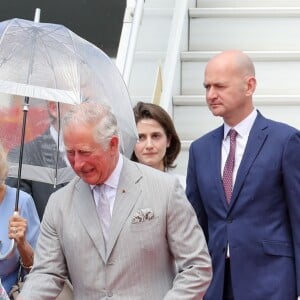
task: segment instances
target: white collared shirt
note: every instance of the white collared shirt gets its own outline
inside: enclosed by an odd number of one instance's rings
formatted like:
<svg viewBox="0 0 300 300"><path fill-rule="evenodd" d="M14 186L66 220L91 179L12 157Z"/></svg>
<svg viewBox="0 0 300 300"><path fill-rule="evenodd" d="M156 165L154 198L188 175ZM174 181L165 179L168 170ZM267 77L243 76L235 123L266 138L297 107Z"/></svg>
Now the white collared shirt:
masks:
<svg viewBox="0 0 300 300"><path fill-rule="evenodd" d="M228 156L230 148L230 138L228 135L229 129L234 129L238 133L236 139L236 144L235 161L233 173L233 184L235 183L236 175L242 159L247 143L250 131L254 123L257 116L257 112L255 108L247 117L233 128L231 128L228 124L224 123L224 136L222 144L221 169L221 176L223 176L223 172L225 165L226 160Z"/></svg>
<svg viewBox="0 0 300 300"><path fill-rule="evenodd" d="M111 216L113 210L116 194L119 181L123 165L123 156L119 153L119 158L116 166L112 173L108 178L103 184L104 185L103 189L106 199L108 199L110 206L110 210ZM94 195L94 200L97 207L98 207L99 197L95 197ZM93 195L95 192L95 188L94 190L95 185L90 185Z"/></svg>
<svg viewBox="0 0 300 300"><path fill-rule="evenodd" d="M238 133L236 137L236 143L235 160L233 174L233 185L234 185L238 169L240 165L247 143L250 132L253 125L257 116L257 112L254 108L253 111L243 120L235 126L231 128L228 124L224 123L224 136L222 144L221 171L221 176L223 176L223 172L228 154L230 149L230 138L228 134L229 130L234 129ZM227 257L230 257L230 248L228 243L227 248Z"/></svg>

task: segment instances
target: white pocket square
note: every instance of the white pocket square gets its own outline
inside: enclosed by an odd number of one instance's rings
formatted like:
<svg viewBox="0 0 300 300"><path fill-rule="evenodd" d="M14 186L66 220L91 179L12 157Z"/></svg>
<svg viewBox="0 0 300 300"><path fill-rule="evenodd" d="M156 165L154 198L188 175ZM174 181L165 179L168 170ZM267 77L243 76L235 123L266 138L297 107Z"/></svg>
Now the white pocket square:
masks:
<svg viewBox="0 0 300 300"><path fill-rule="evenodd" d="M149 208L145 208L143 209L139 209L134 215L131 220L131 223L134 224L143 222L147 220L150 220L154 218L154 214L153 211Z"/></svg>

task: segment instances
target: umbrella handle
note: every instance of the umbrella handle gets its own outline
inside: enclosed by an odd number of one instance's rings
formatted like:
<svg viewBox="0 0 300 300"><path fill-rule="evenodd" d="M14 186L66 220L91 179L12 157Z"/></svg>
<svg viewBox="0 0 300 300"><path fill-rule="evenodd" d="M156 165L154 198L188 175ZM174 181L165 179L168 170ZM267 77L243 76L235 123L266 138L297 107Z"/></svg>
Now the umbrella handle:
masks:
<svg viewBox="0 0 300 300"><path fill-rule="evenodd" d="M0 261L3 260L5 260L9 255L15 251L16 245L15 241L16 240L12 239L10 245L10 246L7 252L3 254L0 251Z"/></svg>

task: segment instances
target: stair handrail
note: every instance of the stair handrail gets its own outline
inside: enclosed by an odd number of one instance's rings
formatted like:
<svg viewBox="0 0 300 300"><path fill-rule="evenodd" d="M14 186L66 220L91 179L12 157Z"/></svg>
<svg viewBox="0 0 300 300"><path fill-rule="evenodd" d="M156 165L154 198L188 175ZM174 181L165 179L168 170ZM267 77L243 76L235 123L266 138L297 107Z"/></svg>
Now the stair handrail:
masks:
<svg viewBox="0 0 300 300"><path fill-rule="evenodd" d="M173 89L176 71L176 69L180 60L180 49L184 27L185 21L188 15L188 4L189 0L177 0L175 4L171 26L167 49L165 60L162 71L162 91L160 99L160 104L172 117L173 113L173 107L172 103Z"/></svg>
<svg viewBox="0 0 300 300"><path fill-rule="evenodd" d="M127 2L123 21L123 25L119 45L116 60L116 64L121 74L126 85L128 86L131 72L132 68L134 55L136 47L137 39L141 21L142 19L144 8L144 0L127 0Z"/></svg>

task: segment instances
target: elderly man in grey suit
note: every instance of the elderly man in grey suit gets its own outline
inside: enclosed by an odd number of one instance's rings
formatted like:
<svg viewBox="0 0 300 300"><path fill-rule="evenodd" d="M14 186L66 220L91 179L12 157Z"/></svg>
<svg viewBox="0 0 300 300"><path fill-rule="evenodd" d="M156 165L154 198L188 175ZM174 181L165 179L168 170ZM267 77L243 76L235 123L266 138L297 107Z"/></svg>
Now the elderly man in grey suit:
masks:
<svg viewBox="0 0 300 300"><path fill-rule="evenodd" d="M211 262L204 236L193 209L187 200L179 181L174 177L149 167L128 160L119 153L119 140L116 119L107 107L90 103L84 103L73 107L65 116L63 127L66 152L71 165L78 177L50 197L41 226L41 232L36 249L33 269L26 279L24 287L18 299L27 300L53 299L60 291L67 276L72 280L74 300L125 299L130 300L139 299L148 300L170 299L202 299L209 285L212 275Z"/></svg>

